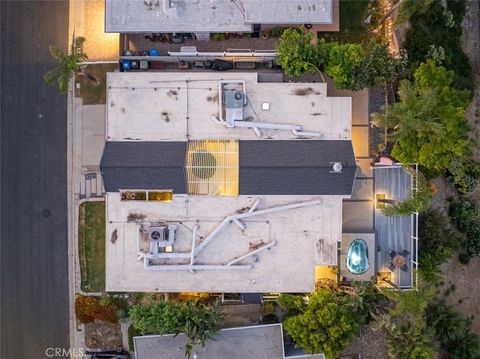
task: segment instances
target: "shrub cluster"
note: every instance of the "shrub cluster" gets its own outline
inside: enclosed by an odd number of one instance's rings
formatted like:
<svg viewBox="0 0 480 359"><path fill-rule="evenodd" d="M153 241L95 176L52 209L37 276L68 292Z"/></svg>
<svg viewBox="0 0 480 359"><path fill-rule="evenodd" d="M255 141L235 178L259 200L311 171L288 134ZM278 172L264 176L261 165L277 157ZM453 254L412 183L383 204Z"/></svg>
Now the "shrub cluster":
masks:
<svg viewBox="0 0 480 359"><path fill-rule="evenodd" d="M428 10L424 13L421 11L410 15L410 28L406 34L405 48L409 57L411 73L423 62L430 58L432 45L436 48L441 48L444 53L444 58L441 64L450 70L454 71L455 75L453 87L460 89L466 89L473 93L474 85L472 70L468 58L462 48L460 36L462 30L461 23L465 13L465 1L448 1L446 10L439 0L431 1L415 1L408 0L407 2L429 4Z"/></svg>
<svg viewBox="0 0 480 359"><path fill-rule="evenodd" d="M312 34L302 29L286 29L283 33L276 49L277 53L277 62L282 67L286 74L298 77L310 71L323 71L332 78L336 87L340 89L353 90L359 90L366 87L372 87L392 81L396 76L397 61L391 55L386 44L373 39L365 46L354 43L325 42L322 38L316 45L311 44Z"/></svg>
<svg viewBox="0 0 480 359"><path fill-rule="evenodd" d="M462 239L451 230L449 223L448 218L438 210L431 209L421 214L419 226L419 271L423 278L429 282L435 282L438 278L439 269L440 265L450 258L456 249L460 247L462 243Z"/></svg>
<svg viewBox="0 0 480 359"><path fill-rule="evenodd" d="M448 358L480 358L480 337L471 331L470 327L472 320L471 318L465 318L453 309L453 308L442 303L435 303L430 305L427 311L427 321L428 325L434 328L436 338L438 341L442 350L448 354Z"/></svg>
<svg viewBox="0 0 480 359"><path fill-rule="evenodd" d="M471 257L480 255L480 214L478 205L474 200L463 197L457 198L451 197L448 199L449 203L449 214L459 230L466 235L466 239L464 247L464 254L462 262L467 261L465 254Z"/></svg>
<svg viewBox="0 0 480 359"><path fill-rule="evenodd" d="M84 324L99 320L114 323L118 322L119 317L118 313L127 308L127 303L124 299L109 296L101 297L80 295L76 297L75 304L75 309L77 320Z"/></svg>

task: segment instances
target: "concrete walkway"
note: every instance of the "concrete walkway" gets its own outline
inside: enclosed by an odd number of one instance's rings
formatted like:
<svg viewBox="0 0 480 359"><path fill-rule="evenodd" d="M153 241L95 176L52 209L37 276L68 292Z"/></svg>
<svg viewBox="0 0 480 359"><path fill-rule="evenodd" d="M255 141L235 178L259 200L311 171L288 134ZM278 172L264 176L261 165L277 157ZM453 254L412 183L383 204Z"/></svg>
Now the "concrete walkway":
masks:
<svg viewBox="0 0 480 359"><path fill-rule="evenodd" d="M357 162L358 168L352 196L352 198L343 202L343 232L370 232L374 230L373 185L374 185L372 169L370 167L371 159L369 151L369 92L367 88L361 91L348 91L336 89L330 78L326 77L327 85L327 92L328 96L345 96L352 97L352 141Z"/></svg>
<svg viewBox="0 0 480 359"><path fill-rule="evenodd" d="M70 20L74 26L75 36L83 36L87 39L84 45L84 49L88 56L90 61L100 61L117 60L119 49L119 34L104 32L105 0L70 0L72 10L70 14L74 18Z"/></svg>

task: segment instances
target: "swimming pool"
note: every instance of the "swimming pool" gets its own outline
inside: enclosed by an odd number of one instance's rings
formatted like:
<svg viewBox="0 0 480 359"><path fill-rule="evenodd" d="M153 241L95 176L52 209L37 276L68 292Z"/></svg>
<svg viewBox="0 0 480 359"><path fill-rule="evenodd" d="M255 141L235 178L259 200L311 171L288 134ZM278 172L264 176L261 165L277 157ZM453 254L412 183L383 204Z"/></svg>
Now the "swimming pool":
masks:
<svg viewBox="0 0 480 359"><path fill-rule="evenodd" d="M351 243L347 253L346 260L346 264L347 268L351 273L356 274L361 274L365 273L368 269L370 265L368 255L368 246L366 242L362 239L355 239Z"/></svg>

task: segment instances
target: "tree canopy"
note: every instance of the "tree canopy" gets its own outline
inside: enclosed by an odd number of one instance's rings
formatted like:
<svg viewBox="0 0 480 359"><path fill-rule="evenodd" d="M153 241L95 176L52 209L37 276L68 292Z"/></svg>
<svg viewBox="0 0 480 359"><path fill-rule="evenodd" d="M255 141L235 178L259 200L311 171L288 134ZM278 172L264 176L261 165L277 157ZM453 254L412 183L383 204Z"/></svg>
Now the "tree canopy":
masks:
<svg viewBox="0 0 480 359"><path fill-rule="evenodd" d="M310 295L308 304L304 312L297 316L288 317L284 322L284 326L286 330L292 337L296 345L311 353L323 353L328 357L337 357L339 353L358 330L359 325L349 309L349 307L344 305L344 300L336 293L328 289L320 289Z"/></svg>
<svg viewBox="0 0 480 359"><path fill-rule="evenodd" d="M298 77L310 71L323 71L332 78L336 87L340 89L359 90L365 87L372 87L392 81L396 74L396 61L391 55L386 44L373 40L368 43L365 48L358 44L349 43L341 44L334 42L326 42L320 38L316 45L312 44L313 34L302 29L287 29L283 32L276 50L278 63L284 70L287 75Z"/></svg>
<svg viewBox="0 0 480 359"><path fill-rule="evenodd" d="M207 339L211 339L219 330L223 315L218 309L217 304L212 305L208 305L195 301L178 302L164 301L147 304L141 304L135 305L131 308L129 313L133 326L143 334L173 334L177 335L183 333L187 336L186 351L186 355L189 356L194 345L198 344L204 346Z"/></svg>
<svg viewBox="0 0 480 359"><path fill-rule="evenodd" d="M85 41L85 37L74 37L68 54L55 47L51 46L49 48L52 55L58 63L58 67L46 73L43 79L49 84L56 82L60 91L65 94L68 90L69 79L76 73L80 72L80 63L85 61L88 59L87 55L83 51L83 45Z"/></svg>
<svg viewBox="0 0 480 359"><path fill-rule="evenodd" d="M429 208L431 200L431 191L425 178L421 172L416 173L410 169L406 170L411 173L413 182L418 184L416 190L410 190L409 196L404 200L392 203L384 207L381 212L387 216L407 216L414 212L422 212Z"/></svg>
<svg viewBox="0 0 480 359"><path fill-rule="evenodd" d="M409 291L397 291L385 290L384 293L392 302L388 313L381 315L377 317L377 327L387 329L387 342L390 358L396 358L427 359L432 359L436 357L436 344L431 328L428 327L426 321L426 311L428 304L434 295L434 288L420 284L418 291L413 290Z"/></svg>
<svg viewBox="0 0 480 359"><path fill-rule="evenodd" d="M400 85L398 93L400 101L386 107L383 112L374 114L374 121L381 126L385 126L390 129L389 136L394 144L392 154L395 158L404 163L417 163L429 169L438 170L449 168L454 159L464 158L469 152L470 146L467 136L469 129L464 113L469 101L469 92L465 90L458 90L451 87L454 75L452 71L447 71L443 66L437 66L433 60L429 60L425 63L422 63L415 72L413 82L404 79Z"/></svg>
<svg viewBox="0 0 480 359"><path fill-rule="evenodd" d="M311 44L313 34L303 29L293 29L289 28L284 31L281 37L278 45L276 49L277 55L277 62L284 70L286 74L297 77L301 76L310 71L318 70L318 65L320 61L316 47Z"/></svg>

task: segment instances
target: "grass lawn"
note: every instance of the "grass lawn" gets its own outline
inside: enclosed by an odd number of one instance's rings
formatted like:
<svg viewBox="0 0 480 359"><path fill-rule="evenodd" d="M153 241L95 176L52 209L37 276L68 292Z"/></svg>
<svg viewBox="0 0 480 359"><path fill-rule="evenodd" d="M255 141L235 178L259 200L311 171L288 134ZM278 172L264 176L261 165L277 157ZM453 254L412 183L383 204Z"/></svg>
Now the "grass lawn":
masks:
<svg viewBox="0 0 480 359"><path fill-rule="evenodd" d="M133 337L142 335L141 334L139 330L135 329L133 325L130 325L128 328L128 340L129 350L133 352L134 350L134 346Z"/></svg>
<svg viewBox="0 0 480 359"><path fill-rule="evenodd" d="M318 38L324 38L327 42L334 41L342 43L352 42L355 43L360 43L367 39L369 36L367 29L363 24L368 7L369 0L340 0L340 32L318 32Z"/></svg>
<svg viewBox="0 0 480 359"><path fill-rule="evenodd" d="M75 75L75 97L81 97L84 105L95 104L106 104L106 72L112 72L119 67L117 64L96 64L94 65L88 65L83 71L91 75L101 83L98 85L87 77L82 75ZM77 88L77 83L80 83L80 89Z"/></svg>
<svg viewBox="0 0 480 359"><path fill-rule="evenodd" d="M84 292L99 292L104 291L105 287L105 202L85 202L80 205L79 218L79 229L78 238L79 256L81 271L81 287Z"/></svg>

